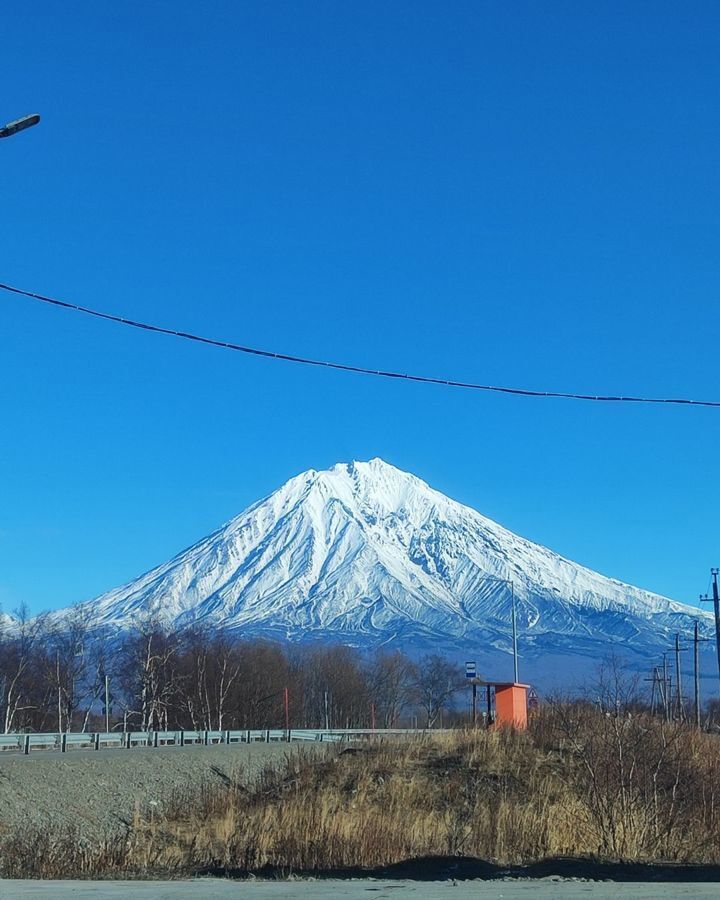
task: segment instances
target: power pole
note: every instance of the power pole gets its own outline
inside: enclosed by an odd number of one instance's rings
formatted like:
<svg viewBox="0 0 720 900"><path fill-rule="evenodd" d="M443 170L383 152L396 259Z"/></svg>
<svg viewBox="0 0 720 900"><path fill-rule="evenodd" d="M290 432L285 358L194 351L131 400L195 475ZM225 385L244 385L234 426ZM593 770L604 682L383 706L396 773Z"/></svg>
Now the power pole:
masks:
<svg viewBox="0 0 720 900"><path fill-rule="evenodd" d="M676 681L676 694L677 712L678 720L682 722L684 717L680 662L680 637L678 632L675 636L675 645L674 649L675 653Z"/></svg>
<svg viewBox="0 0 720 900"><path fill-rule="evenodd" d="M662 701L662 691L658 665L653 667L651 677L643 680L652 682L650 708L651 715L654 715L656 711L656 696L659 696Z"/></svg>
<svg viewBox="0 0 720 900"><path fill-rule="evenodd" d="M664 714L666 721L670 721L670 700L669 683L667 661L667 653L663 652L663 698Z"/></svg>
<svg viewBox="0 0 720 900"><path fill-rule="evenodd" d="M694 653L694 716L696 729L700 729L700 695L699 672L699 627L697 619L694 624L694 645L693 649Z"/></svg>
<svg viewBox="0 0 720 900"><path fill-rule="evenodd" d="M717 568L712 568L711 573L713 581L713 595L712 600L714 607L715 629L716 644L718 664L718 674L720 678L720 596L718 586L718 575L720 570ZM709 602L707 595L700 595L700 602Z"/></svg>

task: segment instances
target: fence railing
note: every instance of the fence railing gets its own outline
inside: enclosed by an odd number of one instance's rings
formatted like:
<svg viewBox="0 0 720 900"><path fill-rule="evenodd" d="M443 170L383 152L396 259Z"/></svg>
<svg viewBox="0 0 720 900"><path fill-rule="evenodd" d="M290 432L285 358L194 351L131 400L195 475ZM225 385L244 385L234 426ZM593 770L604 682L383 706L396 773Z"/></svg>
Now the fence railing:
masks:
<svg viewBox="0 0 720 900"><path fill-rule="evenodd" d="M35 749L65 752L75 749L91 749L98 750L106 748L129 749L136 747L150 747L154 748L174 746L231 744L263 742L335 742L427 733L425 729L245 729L241 730L162 731L106 732L18 733L0 734L0 752L20 752L26 754Z"/></svg>

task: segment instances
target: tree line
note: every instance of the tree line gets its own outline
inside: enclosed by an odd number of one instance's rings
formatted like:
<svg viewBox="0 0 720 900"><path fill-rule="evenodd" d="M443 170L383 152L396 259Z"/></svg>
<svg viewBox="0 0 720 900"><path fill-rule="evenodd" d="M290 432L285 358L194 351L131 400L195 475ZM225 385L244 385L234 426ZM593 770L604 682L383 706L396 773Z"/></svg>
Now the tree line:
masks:
<svg viewBox="0 0 720 900"><path fill-rule="evenodd" d="M98 626L89 607L77 607L61 619L53 616L30 617L21 609L15 623L0 634L0 727L5 733L26 731L49 732L105 730L105 691L111 696L107 715L111 730L212 730L285 727L376 728L438 725L454 713L454 699L464 680L457 665L437 653L415 660L397 650L379 649L367 655L346 646L282 644L264 640L244 639L231 632L192 627L181 630L168 629L157 615L147 615L122 634Z"/></svg>

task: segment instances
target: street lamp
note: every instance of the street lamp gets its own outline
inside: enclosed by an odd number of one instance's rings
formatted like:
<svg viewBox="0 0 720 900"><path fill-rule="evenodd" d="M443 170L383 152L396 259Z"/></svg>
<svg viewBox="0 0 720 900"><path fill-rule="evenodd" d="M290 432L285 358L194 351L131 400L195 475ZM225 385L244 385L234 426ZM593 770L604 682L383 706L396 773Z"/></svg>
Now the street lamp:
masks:
<svg viewBox="0 0 720 900"><path fill-rule="evenodd" d="M18 132L36 125L40 120L39 114L30 114L0 127L0 138L10 137Z"/></svg>
<svg viewBox="0 0 720 900"><path fill-rule="evenodd" d="M514 680L515 684L519 683L518 665L517 636L516 605L513 580L490 576L486 576L481 579L482 581L489 582L503 583L509 586L511 591L512 627L513 654Z"/></svg>

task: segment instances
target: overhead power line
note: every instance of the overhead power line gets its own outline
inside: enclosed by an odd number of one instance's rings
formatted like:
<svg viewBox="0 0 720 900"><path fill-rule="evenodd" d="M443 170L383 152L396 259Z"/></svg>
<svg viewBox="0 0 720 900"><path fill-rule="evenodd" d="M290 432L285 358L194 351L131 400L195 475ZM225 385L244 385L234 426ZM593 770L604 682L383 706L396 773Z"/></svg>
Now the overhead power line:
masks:
<svg viewBox="0 0 720 900"><path fill-rule="evenodd" d="M673 398L644 397L628 395L598 395L569 392L548 391L475 383L451 379L377 369L265 350L207 337L188 332L151 324L108 313L0 283L0 289L13 294L122 325L155 333L168 335L199 343L260 357L324 368L385 378L474 390L531 397L556 398L611 403L673 404L720 408L720 401Z"/></svg>

